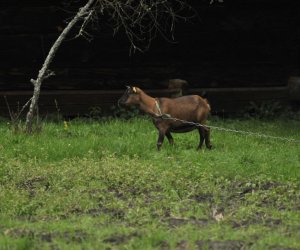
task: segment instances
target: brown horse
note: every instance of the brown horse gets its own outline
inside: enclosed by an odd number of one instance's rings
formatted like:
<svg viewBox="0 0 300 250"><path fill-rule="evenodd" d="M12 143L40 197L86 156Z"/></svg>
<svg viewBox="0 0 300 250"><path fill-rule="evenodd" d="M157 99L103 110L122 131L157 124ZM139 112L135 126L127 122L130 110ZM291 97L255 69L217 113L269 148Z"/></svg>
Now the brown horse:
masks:
<svg viewBox="0 0 300 250"><path fill-rule="evenodd" d="M210 106L207 100L199 96L195 95L184 96L172 99L168 98L154 98L148 95L138 87L127 87L127 89L123 95L119 100L119 104L126 105L136 105L139 109L152 116L154 125L158 129L159 133L157 144L157 149L160 150L165 136L167 137L170 144L173 144L174 142L171 132L177 133L188 132L197 129L199 130L200 138L198 149L202 147L204 140L207 148L211 149L210 136L210 132L209 128L205 126L205 122L210 111ZM175 118L203 125L204 126L197 126L170 119L171 118Z"/></svg>

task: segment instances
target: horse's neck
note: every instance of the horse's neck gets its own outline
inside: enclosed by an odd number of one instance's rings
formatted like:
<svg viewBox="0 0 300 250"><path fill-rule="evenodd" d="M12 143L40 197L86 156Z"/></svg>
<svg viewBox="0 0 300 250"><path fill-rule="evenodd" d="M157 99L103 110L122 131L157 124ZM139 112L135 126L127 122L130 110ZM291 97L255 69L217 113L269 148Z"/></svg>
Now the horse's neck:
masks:
<svg viewBox="0 0 300 250"><path fill-rule="evenodd" d="M155 113L153 109L154 109L155 105L155 98L152 97L143 92L141 92L140 95L140 109L147 113L151 114Z"/></svg>

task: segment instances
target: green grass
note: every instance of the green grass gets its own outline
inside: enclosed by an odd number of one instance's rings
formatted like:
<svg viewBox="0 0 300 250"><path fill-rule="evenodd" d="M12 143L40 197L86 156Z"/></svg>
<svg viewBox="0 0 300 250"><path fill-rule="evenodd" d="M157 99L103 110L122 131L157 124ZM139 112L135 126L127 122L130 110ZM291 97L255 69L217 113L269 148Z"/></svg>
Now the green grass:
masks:
<svg viewBox="0 0 300 250"><path fill-rule="evenodd" d="M66 128L63 123L45 123L41 133L33 136L12 133L7 122L0 123L0 249L187 249L260 249L300 249L300 144L242 135L213 130L211 137L213 149L196 151L199 138L198 131L184 134L174 134L175 146L170 146L166 139L160 152L156 151L157 132L149 119L134 119L127 121L114 120L106 122L95 122L71 121ZM211 125L250 131L277 136L300 139L300 121L282 120L266 122L255 120L224 120L212 119ZM222 218L218 222L216 215Z"/></svg>

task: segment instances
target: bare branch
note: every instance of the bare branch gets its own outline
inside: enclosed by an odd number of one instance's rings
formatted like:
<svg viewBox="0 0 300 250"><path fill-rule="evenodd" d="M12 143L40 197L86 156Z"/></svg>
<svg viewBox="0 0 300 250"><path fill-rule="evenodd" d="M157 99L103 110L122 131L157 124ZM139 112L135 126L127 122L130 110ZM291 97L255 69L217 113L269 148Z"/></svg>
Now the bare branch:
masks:
<svg viewBox="0 0 300 250"><path fill-rule="evenodd" d="M97 0L97 2L94 9L98 15L102 15L111 17L109 21L112 27L114 35L118 31L123 30L129 41L131 46L131 50L135 51L138 50L142 52L148 49L153 39L159 34L169 42L174 42L174 37L175 23L179 20L186 20L195 16L194 12L190 5L187 4L185 0L143 0L139 1L131 0L126 0L122 1L118 0ZM193 12L193 15L186 16L187 14Z"/></svg>
<svg viewBox="0 0 300 250"><path fill-rule="evenodd" d="M35 87L36 83L36 80L32 79L30 81Z"/></svg>
<svg viewBox="0 0 300 250"><path fill-rule="evenodd" d="M96 14L94 10L89 10L84 17L84 21L83 21L78 33L74 38L68 39L70 40L75 39L79 37L82 37L88 41L89 41L90 43L93 38L93 36L86 31L88 25L92 20L92 19L96 18Z"/></svg>
<svg viewBox="0 0 300 250"><path fill-rule="evenodd" d="M55 76L55 72L48 69L47 69L45 73L44 79L46 79L52 76Z"/></svg>

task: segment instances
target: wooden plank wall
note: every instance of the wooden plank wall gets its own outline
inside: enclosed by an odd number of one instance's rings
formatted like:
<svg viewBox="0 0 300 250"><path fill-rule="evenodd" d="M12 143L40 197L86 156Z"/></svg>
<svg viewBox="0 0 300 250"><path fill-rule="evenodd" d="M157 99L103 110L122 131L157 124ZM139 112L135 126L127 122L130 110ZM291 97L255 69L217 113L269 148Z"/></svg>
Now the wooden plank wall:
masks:
<svg viewBox="0 0 300 250"><path fill-rule="evenodd" d="M124 92L123 90L69 90L56 90L48 91L46 90L42 92L40 99L39 110L41 114L48 114L60 112L64 116L72 117L80 115L87 115L91 112L92 108L99 107L107 115L113 106L117 106L117 102ZM190 89L186 94L196 94L201 95L205 92L208 99L212 107L213 114L222 114L234 113L245 108L254 98L256 102L269 101L275 100L282 103L287 103L289 96L289 91L287 87L277 87L271 88L267 87L261 88L222 88ZM31 97L32 91L24 91L16 92L7 91L2 94L6 96L11 108L15 112L21 109L23 104ZM145 89L146 93L152 96L161 97L172 97L179 91L176 89L172 90L166 89ZM0 113L4 114L8 114L8 110L4 100L0 100Z"/></svg>
<svg viewBox="0 0 300 250"><path fill-rule="evenodd" d="M184 24L178 24L175 35L176 43L169 43L160 37L154 42L149 52L129 56L129 44L122 33L112 37L111 30L104 25L95 33L94 40L90 43L80 39L65 42L53 62L52 69L56 72L56 76L46 81L43 87L41 105L46 113L55 110L54 99L58 100L66 114L87 112L88 107L97 106L108 106L114 104L117 96L121 93L124 86L129 84L152 90L167 88L168 79L179 78L189 81L189 93L207 93L216 109L230 112L248 104L250 100L256 101L273 100L287 101L289 97L287 87L288 77L299 74L300 42L300 18L296 7L298 1L276 1L266 0L224 1L226 4L212 5L196 0L191 2L197 8L200 18ZM36 75L51 45L58 35L75 8L67 4L71 1L31 1L1 0L0 8L0 114L6 114L7 110L2 97L6 95L11 106L15 108L18 102L22 105L30 96L32 86L29 80ZM116 91L105 97L106 91ZM166 93L161 91L155 94Z"/></svg>

